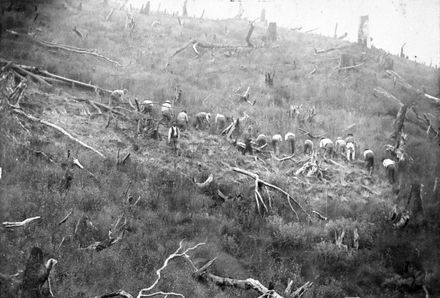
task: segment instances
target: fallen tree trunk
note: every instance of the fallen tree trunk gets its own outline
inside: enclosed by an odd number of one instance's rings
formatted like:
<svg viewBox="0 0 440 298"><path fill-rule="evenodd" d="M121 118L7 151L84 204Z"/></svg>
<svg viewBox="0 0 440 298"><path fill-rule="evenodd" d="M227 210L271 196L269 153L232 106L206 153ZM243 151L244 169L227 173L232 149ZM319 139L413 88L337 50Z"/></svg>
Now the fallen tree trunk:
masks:
<svg viewBox="0 0 440 298"><path fill-rule="evenodd" d="M90 50L82 48L79 48L67 45L46 41L36 39L27 34L22 34L11 30L7 30L7 32L15 36L19 36L27 39L41 46L46 47L52 49L62 50L79 54L82 54L94 56L102 59L114 64L118 66L122 66L119 62Z"/></svg>
<svg viewBox="0 0 440 298"><path fill-rule="evenodd" d="M428 94L421 90L415 87L410 84L401 76L394 71L390 70L385 71L388 75L390 77L396 82L398 83L405 88L416 92L419 94L421 94L425 97L429 99L438 105L440 105L440 98L438 98Z"/></svg>
<svg viewBox="0 0 440 298"><path fill-rule="evenodd" d="M24 76L28 76L32 78L43 85L51 87L50 86L52 85L46 81L46 80L35 74L25 69L21 66L20 66L13 64L12 63L12 68L16 71L20 73Z"/></svg>
<svg viewBox="0 0 440 298"><path fill-rule="evenodd" d="M373 89L373 95L377 97L376 93L394 101L400 106L403 106L403 103L397 98L393 95L382 88L378 87Z"/></svg>
<svg viewBox="0 0 440 298"><path fill-rule="evenodd" d="M28 218L20 222L4 222L2 223L3 227L7 228L11 228L24 227L28 225L31 222L38 219L42 219L41 218L40 216L38 216L34 217Z"/></svg>
<svg viewBox="0 0 440 298"><path fill-rule="evenodd" d="M98 90L102 92L107 94L111 94L112 91L93 85L86 83L67 78L57 75L51 73L45 70L40 70L40 69L36 67L23 65L19 65L19 67L28 71L29 72L45 77L53 78L70 84L73 86L78 86L89 89L94 91Z"/></svg>
<svg viewBox="0 0 440 298"><path fill-rule="evenodd" d="M100 152L94 148L86 144L78 139L74 137L68 132L62 128L54 124L42 119L37 118L31 115L27 114L23 111L18 109L12 109L12 112L18 115L24 116L26 118L32 121L41 123L53 128L57 130L66 136L70 139L84 147L96 153L100 156L104 158L106 157Z"/></svg>
<svg viewBox="0 0 440 298"><path fill-rule="evenodd" d="M95 298L103 298L118 297L133 298L133 296L129 293L123 290L121 290L114 292L105 294L103 295L93 297Z"/></svg>
<svg viewBox="0 0 440 298"><path fill-rule="evenodd" d="M404 123L405 118L408 107L407 105L402 105L404 106L401 106L398 112L395 120L393 124L393 131L390 138L394 140L394 146L396 149L400 147L401 136L403 131Z"/></svg>
<svg viewBox="0 0 440 298"><path fill-rule="evenodd" d="M202 279L213 283L221 288L226 287L232 287L247 290L252 289L262 295L258 297L273 298L284 298L278 293L274 289L270 289L265 286L259 281L252 278L248 278L243 280L223 277L215 275L206 271L213 263L217 259L215 258L200 268L193 273L193 277L197 279ZM286 297L295 298L299 298L312 286L313 282L307 282L302 286L293 292L291 288L292 283L289 284L285 291L288 296Z"/></svg>
<svg viewBox="0 0 440 298"><path fill-rule="evenodd" d="M254 173L253 173L239 168L233 167L232 170L238 173L240 173L252 178L256 180L256 184L257 182L259 183L270 188L277 190L285 195L286 195L287 201L289 205L292 210L296 215L298 220L299 220L298 216L296 212L291 203L292 200L308 217L310 216L307 211L303 208L299 202L297 201L285 191L277 186L271 184L265 181L260 179L258 175Z"/></svg>
<svg viewBox="0 0 440 298"><path fill-rule="evenodd" d="M347 48L349 46L339 46L341 47L337 47L325 49L316 49L315 47L314 51L314 55L322 54L330 52L335 50Z"/></svg>
<svg viewBox="0 0 440 298"><path fill-rule="evenodd" d="M362 63L355 65L342 67L338 67L337 69L338 71L343 70L347 70L357 68L363 65L364 64L362 61Z"/></svg>
<svg viewBox="0 0 440 298"><path fill-rule="evenodd" d="M254 46L250 41L250 39L254 30L254 25L253 23L255 22L251 22L250 25L249 30L247 34L245 39L247 43L248 46L253 48Z"/></svg>

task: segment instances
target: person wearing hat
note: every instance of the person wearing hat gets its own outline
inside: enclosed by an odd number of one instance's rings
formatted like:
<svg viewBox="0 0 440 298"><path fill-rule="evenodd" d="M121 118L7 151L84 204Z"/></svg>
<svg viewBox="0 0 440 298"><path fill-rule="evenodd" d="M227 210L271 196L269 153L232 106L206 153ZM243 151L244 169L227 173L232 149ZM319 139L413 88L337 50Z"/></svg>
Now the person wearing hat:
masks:
<svg viewBox="0 0 440 298"><path fill-rule="evenodd" d="M346 141L341 138L343 137L337 137L336 141L335 142L335 151L336 157L339 157L345 155L346 147Z"/></svg>
<svg viewBox="0 0 440 298"><path fill-rule="evenodd" d="M172 106L170 101L168 100L161 105L162 120L164 120L166 124L169 124L172 119Z"/></svg>
<svg viewBox="0 0 440 298"><path fill-rule="evenodd" d="M395 180L396 163L392 160L383 158L385 159L382 159L382 163L386 171L388 178L390 184L394 184Z"/></svg>
<svg viewBox="0 0 440 298"><path fill-rule="evenodd" d="M275 153L276 157L277 156L280 154L280 150L279 148L281 143L283 139L281 135L282 134L276 134L272 136L272 143L273 149Z"/></svg>
<svg viewBox="0 0 440 298"><path fill-rule="evenodd" d="M150 115L151 111L152 113L153 107L153 102L150 100L144 100L142 103L141 111L143 114L147 114Z"/></svg>
<svg viewBox="0 0 440 298"><path fill-rule="evenodd" d="M306 139L304 142L304 154L312 154L313 152L314 146L313 142L309 139Z"/></svg>
<svg viewBox="0 0 440 298"><path fill-rule="evenodd" d="M244 155L247 153L249 153L251 155L253 154L252 141L252 128L253 127L249 126L247 132L244 134L244 138L245 148L243 152L243 156Z"/></svg>
<svg viewBox="0 0 440 298"><path fill-rule="evenodd" d="M346 150L347 160L350 161L354 161L355 159L355 148L356 148L353 134L349 133L346 138L345 140L346 144Z"/></svg>
<svg viewBox="0 0 440 298"><path fill-rule="evenodd" d="M331 158L333 153L333 149L334 145L332 141L328 138L326 138L322 137L320 140L319 147L324 154L324 158Z"/></svg>
<svg viewBox="0 0 440 298"><path fill-rule="evenodd" d="M370 175L371 177L374 166L374 152L371 150L367 148L368 149L365 149L363 154L366 168L369 173L369 177Z"/></svg>
<svg viewBox="0 0 440 298"><path fill-rule="evenodd" d="M180 131L178 127L176 126L176 122L174 121L173 120L172 125L169 129L168 134L168 142L172 149L172 150L176 152L178 148L179 144L180 135Z"/></svg>
<svg viewBox="0 0 440 298"><path fill-rule="evenodd" d="M178 128L182 130L186 130L189 120L186 110L179 112L176 118L177 126Z"/></svg>
<svg viewBox="0 0 440 298"><path fill-rule="evenodd" d="M211 114L209 113L204 112L200 112L196 114L195 119L196 117L196 121L195 128L198 129L205 129L205 127L210 125Z"/></svg>
<svg viewBox="0 0 440 298"><path fill-rule="evenodd" d="M289 132L285 134L285 138L284 139L285 141L289 141L291 149L291 154L294 154L295 152L295 143L296 137L294 133Z"/></svg>

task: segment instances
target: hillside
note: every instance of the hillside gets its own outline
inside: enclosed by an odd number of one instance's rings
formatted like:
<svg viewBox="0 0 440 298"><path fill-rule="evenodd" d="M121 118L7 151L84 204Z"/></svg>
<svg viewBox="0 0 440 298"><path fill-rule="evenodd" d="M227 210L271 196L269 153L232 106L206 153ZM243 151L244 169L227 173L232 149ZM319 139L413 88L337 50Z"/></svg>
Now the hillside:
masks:
<svg viewBox="0 0 440 298"><path fill-rule="evenodd" d="M171 260L151 293L159 291L179 293L187 297L262 297L260 292L227 285L217 286L209 274L236 279L253 278L285 297L296 297L284 292L290 281L294 290L309 282L313 283L301 297L425 297L427 291L433 297L440 296L438 199L439 140L416 116L427 114L434 130L438 131L439 106L421 93L439 96L439 73L434 69L393 56L394 71L407 81L394 80L377 63L384 52L335 39L279 28L277 41L265 43L266 24L257 21L250 40L256 47L245 46L250 22L236 19L217 21L173 16L158 11L147 15L132 11L136 25L132 31L124 27L128 10L113 2L104 7L101 1L82 2L81 11L75 1L58 2L40 1L36 21L32 12L7 11L3 14L0 44L0 174L0 222L20 221L35 216L42 217L21 228L1 228L0 233L0 290L5 297L16 297L14 290L23 275L8 276L25 269L32 246L41 247L45 261L52 257L58 261L49 276L54 297L94 297L122 289L136 296L156 280L156 271L182 242L185 249L205 242L188 254L193 263L182 257ZM160 139L151 139L149 132L137 133L138 121L142 116L126 100L108 112L108 95L57 80L36 81L29 76L18 109L8 96L24 75L17 72L16 65L32 66L66 78L93 85L102 90L127 89L130 102L148 99L158 103L149 117L154 124L160 117L159 104L174 98L176 89L182 89L182 100L175 103L174 114L186 109L193 124L195 114L202 111L234 117L250 116L233 136L243 142L242 132L252 125L252 135L294 132L297 138L297 151L291 158L287 142L282 142L280 156L274 158L270 144L261 154L241 155L236 146L212 126L205 130L196 130L192 125L182 133L179 153L174 155L166 141L168 127L159 124ZM321 175L299 171L311 158L303 153L304 130L316 136L323 135L332 139L353 132L358 144L356 161L348 162L342 157L330 161L316 156ZM389 156L386 150L400 105L376 92L377 88L390 92L408 108L403 131L408 134L406 148L410 163L399 169L398 183L390 186L380 160ZM97 56L52 48L34 41L45 41L90 50L118 62L121 66ZM309 121L288 118L290 105L302 105L303 113L314 106L317 114ZM360 154L366 147L375 151L375 169L371 178L367 174ZM403 227L389 221L394 207L411 212L408 224ZM24 116L20 111L60 127L104 156L86 148L52 127ZM338 71L341 54L353 55L360 66L353 69ZM277 189L264 186L245 174L243 170L259 175L260 179L287 192L291 199ZM422 213L413 202L414 185L421 185ZM214 258L215 262L199 277L191 264L199 268ZM275 71L274 86L265 85L265 73ZM239 100L248 87L252 105ZM106 240L118 240L102 250L95 245ZM179 52L191 40L198 41L198 56L191 45ZM212 174L213 182L203 187L194 182L204 182ZM75 157L85 169L71 166ZM315 50L338 48L318 55ZM81 32L82 39L73 30L74 26ZM256 188L263 198L258 202ZM405 84L415 86L419 91L409 88ZM313 139L316 149L320 139Z"/></svg>

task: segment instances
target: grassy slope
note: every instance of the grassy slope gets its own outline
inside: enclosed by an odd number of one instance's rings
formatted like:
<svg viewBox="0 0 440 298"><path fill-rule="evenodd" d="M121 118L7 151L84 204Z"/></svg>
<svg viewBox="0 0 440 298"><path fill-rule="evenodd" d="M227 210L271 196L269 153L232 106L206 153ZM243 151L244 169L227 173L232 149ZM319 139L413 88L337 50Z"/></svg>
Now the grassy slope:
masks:
<svg viewBox="0 0 440 298"><path fill-rule="evenodd" d="M289 277L298 285L307 280L314 280L316 285L311 296L377 295L386 291L380 287L380 278L398 270L401 262L388 259L383 252L393 246L415 246L425 256L418 261L428 270L436 267L425 260L438 260L438 256L432 255L432 244L424 237L422 242L410 232L407 236L393 233L383 219L394 197L388 186L377 177L373 189L382 195L372 195L359 188L341 186L337 173L329 186L312 180L311 185L300 184L287 174L300 165L291 162L279 164L269 160L258 166L240 156L220 137L192 131L186 134L183 141L183 156L178 159L168 156L166 143L134 138L131 124L120 123L120 128L103 130L105 118L90 119L81 114L83 106L70 100L71 96L94 97L71 89L44 90L50 94L31 88L25 108L75 133L79 138L103 151L108 156L115 156L118 148L133 154L133 163L123 168L116 167L112 157L103 162L91 153L68 144L85 166L95 172L100 183L96 184L83 173L76 172L73 185L67 193L61 193L56 189L64 170L35 159L13 142L7 135L15 135L18 140L62 158L66 147L66 139L50 130L32 125L40 134L26 135L11 117L2 117L3 138L11 142L1 144L0 162L3 167L1 221L40 215L46 220L21 232L1 234L2 267L5 272L14 272L23 266L31 246L39 244L49 254L60 260L54 276L55 292L64 297L86 297L122 287L133 293L154 278L154 271L183 237L193 243L206 240L210 244L195 255L201 262L218 254L220 259L214 270L221 274L239 278L256 277L266 284L272 279L277 289L283 289ZM60 52L52 53L20 40L2 40L2 56L28 64L42 66L55 73L111 89L124 87L130 90L130 95L162 101L172 97L174 86L180 86L184 93L183 107L192 115L201 110L237 115L244 111L250 115L256 132L271 133L295 130L297 125L288 121L285 111L290 104L316 105L318 117L310 129L317 133L326 133L333 138L342 134L343 129L353 123L362 148L368 144L380 156L397 109L388 102L371 96L374 86L382 86L404 101L412 100L404 91L392 86L392 82L377 70L377 50L368 51L366 65L359 72L344 74L336 73L338 52L314 57L313 49L346 44L329 38L280 30L280 40L271 48L257 49L226 57L223 51L208 51L197 60L189 49L173 58L167 70L163 70L170 54L191 38L212 41L215 33L217 43L242 44L248 27L245 21L218 22L184 18L183 28L179 28L175 17L135 15L138 28L132 38L123 29L125 12L116 11L110 22L101 22L110 9L96 8L95 3L85 3L82 13L48 6L42 9L50 20L43 28L40 38L82 47L95 48L129 66L116 68L94 58ZM294 218L282 203L277 203L271 215L265 219L255 215L250 181L227 171L223 162L259 172L268 180L287 189L309 209L326 210L331 221L327 224L300 225L292 222ZM97 227L97 231L85 231L89 241L102 239L110 225L122 212L129 218L129 230L124 241L109 249L94 255L77 249L78 240L67 241L61 249L56 248L61 238L71 233L82 214L89 216ZM234 297L252 294L199 285L187 276L188 267L179 261L172 265L159 287L181 292L190 297ZM431 187L433 174L440 171L437 146L428 143L419 128L407 125L411 136L410 152L415 160L411 175ZM244 194L245 200L216 206L211 193L199 194L189 180L194 175L202 179L211 171L224 192ZM438 94L433 70L395 58L395 70L415 85L425 87L428 93ZM334 230L343 226L350 230L357 226L361 235L361 253L350 256L335 251L331 243ZM237 104L232 90L251 86L251 96L258 98L255 107ZM135 208L122 203L124 190L131 181L133 197L142 196L142 202ZM277 70L274 89L264 86L264 71ZM71 208L75 209L73 219L60 228L55 224ZM89 34L82 42L70 30L75 25ZM265 30L258 25L252 38L257 45ZM359 56L361 50L355 45L349 45L346 52ZM349 165L348 170L356 178L361 176L361 169ZM427 191L425 198L427 207L436 199ZM414 259L410 250L394 258ZM305 77L315 65L319 68L316 75ZM142 149L132 153L133 141ZM153 20L160 20L160 26L150 27ZM421 104L421 110L429 110L429 105ZM199 161L205 166L200 172L197 166ZM284 200L272 193L277 202ZM225 37L225 25L231 32ZM327 166L336 173L337 168ZM293 59L298 67L293 69Z"/></svg>

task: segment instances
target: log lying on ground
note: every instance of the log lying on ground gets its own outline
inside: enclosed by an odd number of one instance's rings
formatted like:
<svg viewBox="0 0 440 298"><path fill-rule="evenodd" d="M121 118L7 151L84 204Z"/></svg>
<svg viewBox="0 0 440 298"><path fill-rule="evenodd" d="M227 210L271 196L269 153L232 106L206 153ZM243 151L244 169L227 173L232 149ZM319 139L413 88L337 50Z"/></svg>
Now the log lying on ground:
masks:
<svg viewBox="0 0 440 298"><path fill-rule="evenodd" d="M37 118L31 115L27 114L23 111L19 109L12 109L12 112L18 115L23 116L29 120L36 122L38 122L55 129L62 133L70 139L84 147L96 153L100 156L104 158L105 158L104 154L103 154L96 149L86 144L78 139L74 137L68 132L64 129L52 123L42 119Z"/></svg>
<svg viewBox="0 0 440 298"><path fill-rule="evenodd" d="M161 273L167 266L170 261L175 258L179 257L183 257L189 261L195 270L196 269L194 265L190 260L188 253L202 245L205 245L205 243L199 243L192 247L186 248L188 249L183 250L183 239L179 244L179 248L173 253L166 258L162 266L157 270L156 271L156 279L149 287L141 289L138 294L136 298L147 297L151 297L152 294L148 294L144 292L150 292L159 282L161 277Z"/></svg>
<svg viewBox="0 0 440 298"><path fill-rule="evenodd" d="M339 46L341 47L336 47L325 49L316 49L315 47L314 51L314 55L322 54L330 52L336 50L347 48L349 46Z"/></svg>
<svg viewBox="0 0 440 298"><path fill-rule="evenodd" d="M2 223L3 227L10 229L9 228L25 227L26 226L33 221L42 218L39 216L34 217L28 218L22 221L18 222L4 222Z"/></svg>
<svg viewBox="0 0 440 298"><path fill-rule="evenodd" d="M39 83L46 86L50 87L52 85L45 80L45 79L38 75L36 75L33 73L25 69L21 66L13 64L12 63L12 68L17 72L23 76L28 76L30 77Z"/></svg>
<svg viewBox="0 0 440 298"><path fill-rule="evenodd" d="M342 67L338 67L337 69L338 71L343 70L347 70L357 68L363 65L364 63L363 61L362 63L355 65L348 66Z"/></svg>
<svg viewBox="0 0 440 298"><path fill-rule="evenodd" d="M393 95L382 88L378 87L377 87L373 89L373 95L377 97L377 94L381 95L387 98L392 100L398 104L399 106L403 106L403 103L397 98Z"/></svg>
<svg viewBox="0 0 440 298"><path fill-rule="evenodd" d="M302 133L303 131L303 134L309 136L309 137L314 139L318 139L324 136L324 134L320 135L316 135L309 132L302 128L298 128L298 131L299 129Z"/></svg>
<svg viewBox="0 0 440 298"><path fill-rule="evenodd" d="M400 147L400 143L402 132L403 134L404 121L406 117L406 114L408 107L407 105L402 105L404 106L401 106L398 112L395 120L393 124L393 131L390 138L394 140L394 145L395 149L399 148Z"/></svg>
<svg viewBox="0 0 440 298"><path fill-rule="evenodd" d="M238 168L235 167L231 169L235 172L246 175L251 178L255 179L256 189L257 191L260 184L276 190L280 192L285 195L288 203L291 209L296 215L298 220L299 220L298 216L295 210L292 205L291 201L293 201L301 210L303 212L309 217L310 216L307 211L303 208L299 202L297 201L285 191L277 186L271 184L265 181L260 179L258 175L254 173ZM256 196L258 195L256 192Z"/></svg>
<svg viewBox="0 0 440 298"><path fill-rule="evenodd" d="M125 116L124 114L114 109L110 106L103 104L99 102L84 98L80 98L77 97L73 98L73 99L79 102L84 102L88 103L93 106L95 105L98 107L103 108L117 115L121 116Z"/></svg>
<svg viewBox="0 0 440 298"><path fill-rule="evenodd" d="M425 97L429 99L433 102L438 105L440 105L440 98L438 98L428 94L421 90L413 86L407 82L404 78L394 71L390 70L387 70L386 72L388 76L392 78L394 81L398 83L405 88L409 90L415 91L416 93L421 94Z"/></svg>
<svg viewBox="0 0 440 298"><path fill-rule="evenodd" d="M193 177L193 181L198 188L202 189L210 185L213 181L213 176L211 173L208 178L203 182L200 183L196 181L195 177Z"/></svg>
<svg viewBox="0 0 440 298"><path fill-rule="evenodd" d="M414 106L413 105L410 109L415 115L417 120L419 120L419 122L417 122L417 125L426 131L427 136L429 137L431 132L434 133L435 137L439 137L440 135L440 131L434 128L429 118L428 114L424 113L422 118L421 116L420 116Z"/></svg>
<svg viewBox="0 0 440 298"><path fill-rule="evenodd" d="M213 263L216 259L213 259L199 269L198 269L193 273L193 277L198 280L202 279L213 283L221 288L226 287L232 287L247 290L252 289L262 295L258 297L275 298L284 298L278 293L274 289L269 289L265 286L259 281L252 278L249 278L244 280L222 277L213 274L206 271ZM297 298L302 296L306 290L307 290L314 284L310 282L306 282L303 286L292 292L292 283L289 284L285 291L288 296L286 297Z"/></svg>
<svg viewBox="0 0 440 298"><path fill-rule="evenodd" d="M133 298L133 296L129 293L121 289L115 292L113 292L98 296L93 297L95 298L103 298L118 297Z"/></svg>
<svg viewBox="0 0 440 298"><path fill-rule="evenodd" d="M27 71L40 76L44 78L50 78L59 80L72 85L73 86L77 86L85 88L97 92L95 91L100 91L106 94L111 94L112 91L93 85L79 81L78 81L57 75L51 73L45 70L42 70L36 67L23 65L18 65L18 66Z"/></svg>
<svg viewBox="0 0 440 298"><path fill-rule="evenodd" d="M91 50L57 43L53 42L36 39L31 36L27 34L23 34L16 32L12 30L5 30L9 33L15 36L19 36L31 41L43 47L51 49L62 50L74 53L94 56L98 58L102 59L118 66L122 66L119 62L100 54L95 51L97 50Z"/></svg>
<svg viewBox="0 0 440 298"><path fill-rule="evenodd" d="M73 208L71 209L70 210L65 217L61 220L60 221L58 224L59 225L64 224L62 223L66 222L73 212Z"/></svg>

